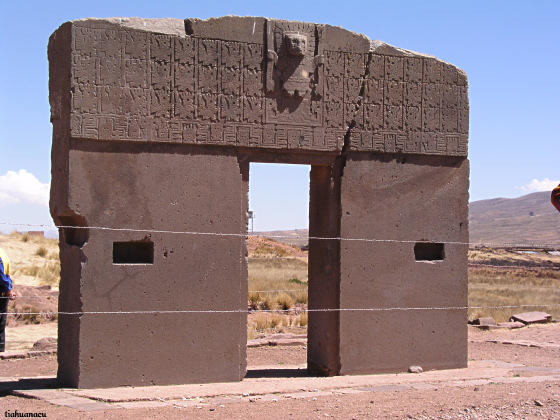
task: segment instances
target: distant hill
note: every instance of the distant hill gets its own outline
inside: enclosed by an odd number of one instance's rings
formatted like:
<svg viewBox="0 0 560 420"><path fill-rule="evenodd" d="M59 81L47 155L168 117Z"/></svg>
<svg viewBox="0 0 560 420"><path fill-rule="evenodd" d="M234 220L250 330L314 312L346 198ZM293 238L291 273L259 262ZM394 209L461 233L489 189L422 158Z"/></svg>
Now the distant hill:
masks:
<svg viewBox="0 0 560 420"><path fill-rule="evenodd" d="M294 230L282 230L262 232L250 232L249 235L260 236L271 238L279 242L298 246L299 248L306 246L308 243L308 237L309 233L308 229L296 229Z"/></svg>
<svg viewBox="0 0 560 420"><path fill-rule="evenodd" d="M471 244L485 244L489 246L499 244L538 245L546 245L560 247L560 213L550 204L550 192L539 192L512 199L500 198L476 201L469 204L469 212L470 240ZM308 230L304 229L265 232L254 232L254 235L272 237L278 241L295 245L302 246L307 244Z"/></svg>
<svg viewBox="0 0 560 420"><path fill-rule="evenodd" d="M500 198L477 201L470 203L469 212L470 243L501 244L553 245L560 246L560 213L550 204L550 192L538 192L512 199Z"/></svg>

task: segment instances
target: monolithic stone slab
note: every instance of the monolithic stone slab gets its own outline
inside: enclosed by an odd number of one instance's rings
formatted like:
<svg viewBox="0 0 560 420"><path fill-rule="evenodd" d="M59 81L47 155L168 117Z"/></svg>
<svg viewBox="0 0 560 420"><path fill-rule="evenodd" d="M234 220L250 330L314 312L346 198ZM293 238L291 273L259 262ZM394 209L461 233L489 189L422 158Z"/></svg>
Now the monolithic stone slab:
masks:
<svg viewBox="0 0 560 420"><path fill-rule="evenodd" d="M60 229L61 278L59 304L59 381L64 385L85 388L108 386L238 381L246 374L247 243L249 165L252 161L310 164L309 310L308 370L328 375L406 371L411 364L431 369L466 366L466 314L468 219L468 111L467 80L463 71L434 57L397 48L335 26L252 17L227 17L205 20L116 18L79 20L63 24L49 40L51 119L53 123L51 214Z"/></svg>
<svg viewBox="0 0 560 420"><path fill-rule="evenodd" d="M521 322L503 322L496 324L500 327L504 327L509 329L513 329L522 328L527 324L525 324Z"/></svg>
<svg viewBox="0 0 560 420"><path fill-rule="evenodd" d="M477 318L470 322L472 325L485 326L495 326L496 322L494 318L492 317L480 317L482 318Z"/></svg>
<svg viewBox="0 0 560 420"><path fill-rule="evenodd" d="M258 18L229 16L205 21L195 19L175 20L123 19L86 19L65 24L58 32L68 31L72 98L70 135L74 138L219 145L286 150L340 151L345 141L352 149L382 152L467 156L468 118L467 80L464 72L433 57L389 46L378 41L370 43L366 37L334 26ZM302 50L289 50L292 41L305 43ZM58 107L53 106L55 119Z"/></svg>
<svg viewBox="0 0 560 420"><path fill-rule="evenodd" d="M511 321L521 322L524 324L541 323L545 323L550 322L552 318L550 314L543 312L529 312L525 313L517 314L511 316Z"/></svg>
<svg viewBox="0 0 560 420"><path fill-rule="evenodd" d="M340 353L341 373L348 374L372 372L406 371L410 365L421 365L425 370L464 367L467 363L467 283L468 213L468 161L452 158L441 159L439 166L432 166L426 156L405 157L349 153L342 178L341 207L341 237L354 239L341 241L340 307L345 309L340 314Z"/></svg>

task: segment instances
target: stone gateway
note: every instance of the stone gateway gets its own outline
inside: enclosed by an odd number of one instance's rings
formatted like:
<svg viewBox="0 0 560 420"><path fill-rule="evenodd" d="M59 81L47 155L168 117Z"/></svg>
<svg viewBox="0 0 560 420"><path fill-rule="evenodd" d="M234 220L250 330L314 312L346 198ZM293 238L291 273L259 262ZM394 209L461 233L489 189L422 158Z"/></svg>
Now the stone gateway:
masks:
<svg viewBox="0 0 560 420"><path fill-rule="evenodd" d="M253 17L227 17L204 20L118 18L77 20L63 24L49 39L49 55L51 120L53 124L51 215L60 229L61 266L58 371L60 385L82 388L229 381L239 381L246 375L247 307L247 238L249 163L276 162L310 165L310 197L308 370L314 374L333 375L407 371L411 365L428 370L467 366L468 126L467 78L463 71L431 56L400 49L333 26Z"/></svg>

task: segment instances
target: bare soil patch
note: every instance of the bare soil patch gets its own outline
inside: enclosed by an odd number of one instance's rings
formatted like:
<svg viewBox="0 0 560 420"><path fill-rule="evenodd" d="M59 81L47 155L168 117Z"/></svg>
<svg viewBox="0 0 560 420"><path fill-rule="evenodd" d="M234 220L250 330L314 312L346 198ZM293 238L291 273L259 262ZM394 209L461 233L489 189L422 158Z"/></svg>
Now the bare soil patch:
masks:
<svg viewBox="0 0 560 420"><path fill-rule="evenodd" d="M248 249L249 257L266 257L270 258L279 257L293 257L303 258L307 257L307 252L302 250L300 247L290 244L278 241L274 239L258 236L248 236Z"/></svg>
<svg viewBox="0 0 560 420"><path fill-rule="evenodd" d="M371 391L355 388L330 392L327 387L288 395L277 394L266 397L237 397L228 395L195 401L180 401L175 404L158 401L155 386L153 401L124 408L90 411L79 411L73 408L50 404L44 401L7 395L1 399L3 410L26 412L45 412L49 418L72 418L103 419L108 418L131 419L154 417L175 419L192 418L228 419L235 418L299 418L322 419L328 418L361 419L379 418L398 419L493 419L522 418L527 419L560 418L560 324L533 325L517 330L480 331L469 327L469 358L471 362L498 361L508 367L504 378L482 384L454 381L454 371L448 371L451 381L444 386L418 386L414 389L401 389L397 387ZM306 346L248 348L248 366L260 368L292 366L305 363ZM55 356L0 361L1 377L54 376L57 366ZM534 347L503 343L516 341L533 341ZM280 383L286 380L279 376L276 380Z"/></svg>
<svg viewBox="0 0 560 420"><path fill-rule="evenodd" d="M473 363L496 360L506 367L504 378L478 385L465 382L447 386L412 389L388 388L381 391L366 391L354 388L334 393L325 387L312 392L304 391L297 395L270 395L266 398L231 398L228 394L194 404L175 405L158 401L155 387L152 407L116 408L89 412L51 404L44 401L7 395L0 399L2 411L45 412L50 418L114 418L133 419L150 417L175 419L190 418L304 418L416 418L420 419L479 418L560 418L560 324L548 324L513 330L480 331L469 327L469 360ZM469 271L469 301L471 306L550 304L558 299L560 257L540 250L537 254L508 250L475 249L469 256L472 266ZM300 322L306 304L301 302L307 293L307 254L299 248L266 239L249 237L250 290L257 291L257 305L268 304L272 294L277 305L276 290L287 289L294 302L292 307L274 327L268 326L261 332L255 330L255 338L277 332L292 333L306 333ZM33 276L26 274L47 264L47 258L37 254L40 244L31 239L24 243L20 237L0 237L4 248L21 271L15 276L18 298L15 302L19 315L9 319L7 350L27 349L41 337L56 336L56 322L42 317L25 316L24 311L51 313L57 308L57 288L40 287L42 282L38 274ZM290 370L306 363L306 345L248 348L248 367L265 370L273 368ZM0 362L0 379L11 384L18 383L5 378L55 377L57 368L56 355ZM493 313L491 309L478 310L477 316L494 316L499 321L525 309L521 307ZM248 317L249 325L256 325L257 311ZM274 378L280 383L288 379L278 372ZM57 250L47 250L48 257ZM453 379L453 370L448 375Z"/></svg>

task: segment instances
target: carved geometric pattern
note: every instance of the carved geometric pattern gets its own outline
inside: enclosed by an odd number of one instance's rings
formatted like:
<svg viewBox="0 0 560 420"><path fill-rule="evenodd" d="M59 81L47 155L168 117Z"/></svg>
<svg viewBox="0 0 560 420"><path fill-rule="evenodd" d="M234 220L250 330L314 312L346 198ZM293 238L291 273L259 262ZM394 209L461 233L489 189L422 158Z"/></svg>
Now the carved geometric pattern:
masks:
<svg viewBox="0 0 560 420"><path fill-rule="evenodd" d="M392 153L409 153L466 156L468 136L468 100L466 79L455 67L428 57L401 57L372 54L365 86L362 106L364 122L356 121L357 130L351 132L351 148L355 150L365 150Z"/></svg>
<svg viewBox="0 0 560 420"><path fill-rule="evenodd" d="M317 78L321 80L321 89L298 99L267 96L264 87L265 45L191 37L182 37L127 30L92 29L73 25L71 134L75 137L96 139L186 143L303 150L341 150L349 125L354 123L349 146L354 150L396 153L436 154L466 156L469 112L466 78L455 67L428 57L408 57L323 51L324 63L317 69Z"/></svg>

